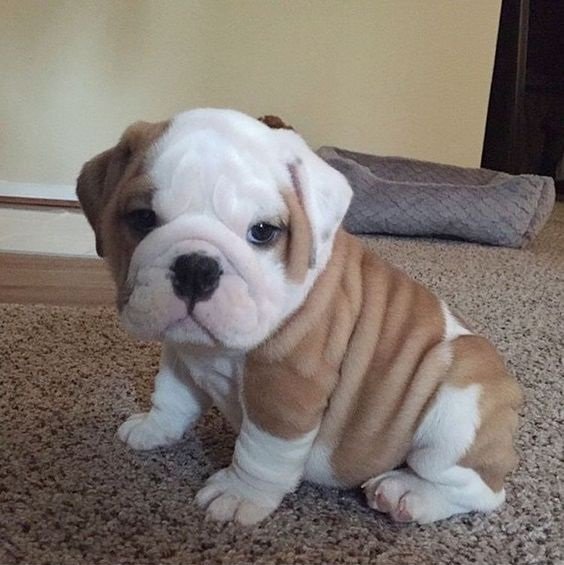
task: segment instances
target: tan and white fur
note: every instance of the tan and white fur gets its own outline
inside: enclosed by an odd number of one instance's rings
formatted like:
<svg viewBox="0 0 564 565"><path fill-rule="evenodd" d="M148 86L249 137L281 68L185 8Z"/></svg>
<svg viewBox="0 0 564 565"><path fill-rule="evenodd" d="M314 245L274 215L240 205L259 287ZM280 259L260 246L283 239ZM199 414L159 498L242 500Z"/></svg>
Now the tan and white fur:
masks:
<svg viewBox="0 0 564 565"><path fill-rule="evenodd" d="M353 193L344 177L319 158L294 131L270 128L252 118L231 110L200 109L180 114L169 122L133 124L116 146L88 162L79 176L77 193L96 235L99 253L108 261L118 288L118 307L123 325L134 335L164 343L150 412L134 415L119 427L118 436L133 449L151 449L176 442L213 403L238 433L232 463L212 476L195 499L213 519L251 524L267 517L302 480L343 487L363 486L369 505L399 521L432 522L461 512L495 510L504 500L503 480L517 463L512 444L520 398L519 389L488 340L477 336L432 293L372 253L340 227ZM208 257L216 267L212 288L196 301L179 291L178 257ZM251 227L263 223L275 225L276 237L265 246L250 239ZM130 222L139 209L156 220L141 234Z"/></svg>

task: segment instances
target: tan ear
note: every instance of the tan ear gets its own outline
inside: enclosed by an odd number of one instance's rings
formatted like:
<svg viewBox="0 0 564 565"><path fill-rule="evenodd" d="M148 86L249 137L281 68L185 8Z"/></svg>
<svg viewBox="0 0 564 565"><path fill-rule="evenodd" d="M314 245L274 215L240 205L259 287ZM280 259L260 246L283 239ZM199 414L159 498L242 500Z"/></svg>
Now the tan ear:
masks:
<svg viewBox="0 0 564 565"><path fill-rule="evenodd" d="M286 124L280 117L273 115L265 115L258 118L258 120L262 122L272 129L286 129L293 130L294 128L290 125Z"/></svg>
<svg viewBox="0 0 564 565"><path fill-rule="evenodd" d="M280 159L287 169L290 182L300 204L305 212L310 227L311 237L311 244L309 262L309 269L315 266L321 250L331 243L346 213L352 197L352 190L346 178L338 171L330 166L314 152L310 148L300 136L293 131L282 129L278 129L273 132L278 139L280 152Z"/></svg>
<svg viewBox="0 0 564 565"><path fill-rule="evenodd" d="M101 215L111 196L123 177L128 165L140 154L146 150L166 129L168 122L151 123L139 121L127 128L116 146L99 154L84 164L77 180L76 192L80 203L86 217L96 235L96 249L99 256L103 257L103 244L100 223Z"/></svg>
<svg viewBox="0 0 564 565"><path fill-rule="evenodd" d="M98 155L86 163L83 167L77 180L76 192L83 211L87 219L95 233L96 239L96 250L99 256L103 257L102 243L99 231L99 222L102 210L107 200L104 196L107 174L109 167L110 161L113 160L116 147Z"/></svg>

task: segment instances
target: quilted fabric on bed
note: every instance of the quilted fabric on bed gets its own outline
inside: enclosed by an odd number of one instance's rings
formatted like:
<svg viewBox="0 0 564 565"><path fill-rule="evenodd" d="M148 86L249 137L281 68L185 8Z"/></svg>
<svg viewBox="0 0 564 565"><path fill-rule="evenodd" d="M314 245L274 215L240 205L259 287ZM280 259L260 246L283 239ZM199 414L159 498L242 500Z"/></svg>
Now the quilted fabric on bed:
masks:
<svg viewBox="0 0 564 565"><path fill-rule="evenodd" d="M552 178L533 175L515 175L483 169L472 169L396 157L384 157L358 153L332 147L322 147L317 151L320 156L347 177L354 191L354 197L345 220L345 226L351 233L436 237L459 239L488 244L519 248L523 247L535 237L548 219L554 205L555 195L554 184Z"/></svg>

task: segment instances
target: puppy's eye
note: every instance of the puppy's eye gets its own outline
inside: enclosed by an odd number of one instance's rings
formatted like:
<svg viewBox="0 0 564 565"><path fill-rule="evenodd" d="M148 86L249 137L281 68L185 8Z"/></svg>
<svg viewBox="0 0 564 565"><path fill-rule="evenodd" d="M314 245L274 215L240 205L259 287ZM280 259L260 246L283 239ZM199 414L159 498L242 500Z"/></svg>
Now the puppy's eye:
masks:
<svg viewBox="0 0 564 565"><path fill-rule="evenodd" d="M269 243L276 239L281 231L279 227L264 222L260 222L250 227L247 233L247 238L250 243L257 245L261 245Z"/></svg>
<svg viewBox="0 0 564 565"><path fill-rule="evenodd" d="M125 217L126 222L130 228L140 234L145 235L155 228L157 223L157 217L153 210L149 209L138 209L128 213Z"/></svg>

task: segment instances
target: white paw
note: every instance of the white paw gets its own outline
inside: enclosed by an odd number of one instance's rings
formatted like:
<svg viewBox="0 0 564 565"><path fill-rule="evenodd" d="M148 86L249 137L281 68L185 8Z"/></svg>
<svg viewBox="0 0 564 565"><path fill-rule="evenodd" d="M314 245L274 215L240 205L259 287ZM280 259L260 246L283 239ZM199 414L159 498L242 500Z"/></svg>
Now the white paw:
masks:
<svg viewBox="0 0 564 565"><path fill-rule="evenodd" d="M196 497L196 502L201 508L206 509L206 518L222 522L235 521L243 525L252 525L262 520L272 513L279 505L283 495L277 493L263 492L243 482L230 467L219 471L210 477L203 488L199 491Z"/></svg>
<svg viewBox="0 0 564 565"><path fill-rule="evenodd" d="M134 414L119 427L117 434L120 439L134 450L149 450L159 447L171 445L180 439L182 435L167 429L157 422L150 412L144 413Z"/></svg>
<svg viewBox="0 0 564 565"><path fill-rule="evenodd" d="M419 477L410 471L402 470L395 470L383 474L367 481L363 486L368 505L379 512L389 514L394 521L401 522L409 522L413 521L423 524L447 517L456 512L455 507L446 501L439 490L434 484Z"/></svg>

